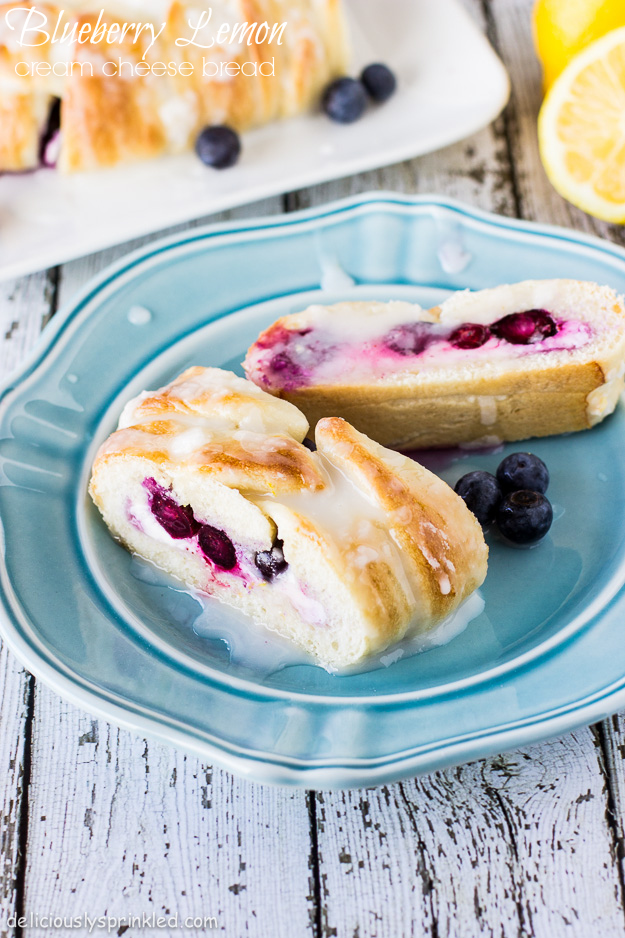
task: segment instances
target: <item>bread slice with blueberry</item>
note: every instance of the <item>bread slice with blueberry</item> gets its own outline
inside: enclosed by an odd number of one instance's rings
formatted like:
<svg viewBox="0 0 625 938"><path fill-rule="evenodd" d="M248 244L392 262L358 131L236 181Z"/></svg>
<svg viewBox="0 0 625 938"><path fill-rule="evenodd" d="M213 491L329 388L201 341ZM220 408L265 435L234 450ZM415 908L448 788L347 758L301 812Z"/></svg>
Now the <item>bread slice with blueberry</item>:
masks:
<svg viewBox="0 0 625 938"><path fill-rule="evenodd" d="M102 444L93 466L89 492L112 533L123 545L195 588L252 616L258 624L280 633L329 669L352 666L410 634L429 631L452 613L485 580L488 551L478 521L446 483L407 457L382 448L339 418L321 419L316 428L316 449L306 438L308 422L298 409L225 370L198 367L190 369L167 386L134 399L124 408L118 429Z"/></svg>
<svg viewBox="0 0 625 938"><path fill-rule="evenodd" d="M341 416L379 443L405 451L425 447L492 444L585 429L594 426L614 410L623 386L625 354L625 314L622 298L607 286L571 280L534 280L474 292L460 291L429 311L405 302L358 302L319 306L280 319L261 334L247 354L244 366L248 378L265 390L297 405L313 426L324 416Z"/></svg>

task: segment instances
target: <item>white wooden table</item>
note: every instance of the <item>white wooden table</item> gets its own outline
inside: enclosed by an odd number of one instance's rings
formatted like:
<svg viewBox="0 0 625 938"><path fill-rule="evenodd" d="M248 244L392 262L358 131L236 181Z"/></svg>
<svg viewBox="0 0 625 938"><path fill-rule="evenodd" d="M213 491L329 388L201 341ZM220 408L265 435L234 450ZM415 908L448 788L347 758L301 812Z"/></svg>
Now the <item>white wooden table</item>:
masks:
<svg viewBox="0 0 625 938"><path fill-rule="evenodd" d="M625 793L625 720L620 715L560 739L388 787L344 793L310 793L261 787L115 728L67 704L28 674L3 647L0 651L0 777L3 791L0 815L0 935L49 935L47 924L7 925L14 914L36 922L36 916L141 916L215 917L218 930L228 936L370 938L512 936L607 938L625 935L624 831ZM625 243L624 229L595 222L560 199L545 179L536 148L536 117L540 99L540 76L529 37L530 0L464 0L509 68L514 93L507 111L493 126L458 144L424 158L249 206L229 217L286 212L350 193L379 188L450 195L502 214L566 225ZM126 245L0 287L0 371L5 376L18 365L49 318L86 280L130 247ZM108 921L113 934L205 934L201 927L144 929ZM55 929L58 935L88 934L88 927Z"/></svg>

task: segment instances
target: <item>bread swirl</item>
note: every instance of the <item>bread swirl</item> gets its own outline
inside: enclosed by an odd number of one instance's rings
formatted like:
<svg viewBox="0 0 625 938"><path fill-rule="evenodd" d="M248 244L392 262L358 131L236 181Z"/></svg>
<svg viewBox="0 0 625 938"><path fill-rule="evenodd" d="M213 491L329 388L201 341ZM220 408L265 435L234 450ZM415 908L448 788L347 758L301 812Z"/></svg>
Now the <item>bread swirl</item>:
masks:
<svg viewBox="0 0 625 938"><path fill-rule="evenodd" d="M428 630L451 614L484 580L488 553L479 524L462 501L444 482L407 457L385 450L338 418L322 419L316 429L316 453L302 444L309 424L294 406L260 391L254 384L217 369L192 368L166 387L131 401L122 414L119 428L102 445L94 463L89 492L112 532L124 545L191 585L250 614L257 621L291 640L328 668L348 667L409 634Z"/></svg>
<svg viewBox="0 0 625 938"><path fill-rule="evenodd" d="M343 303L330 307L317 307L277 320L250 348L244 365L247 376L264 389L298 405L312 425L327 415L341 416L378 442L404 451L418 448L511 441L584 429L593 426L614 410L623 385L625 353L625 314L622 301L610 288L572 280L525 281L476 292L461 291L429 311L407 303Z"/></svg>

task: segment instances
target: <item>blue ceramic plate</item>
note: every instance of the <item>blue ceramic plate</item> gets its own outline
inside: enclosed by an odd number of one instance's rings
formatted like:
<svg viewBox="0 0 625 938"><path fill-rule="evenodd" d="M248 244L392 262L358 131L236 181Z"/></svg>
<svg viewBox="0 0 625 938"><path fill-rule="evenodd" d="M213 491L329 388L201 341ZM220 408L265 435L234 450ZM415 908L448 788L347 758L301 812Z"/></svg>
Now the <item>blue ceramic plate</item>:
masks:
<svg viewBox="0 0 625 938"><path fill-rule="evenodd" d="M452 289L485 287L526 278L567 277L595 280L625 292L625 251L583 235L486 215L451 201L389 194L366 196L287 217L211 227L150 245L107 270L50 323L35 354L0 398L0 508L4 537L4 568L1 572L2 635L28 668L64 696L118 724L177 745L259 781L315 787L368 786L508 749L603 717L625 704L625 413L624 406L595 430L532 442L532 449L549 464L557 519L547 539L533 550L513 550L492 542L484 612L449 644L365 673L338 677L306 664L263 673L229 661L225 644L196 634L197 600L157 579L137 575L136 562L110 538L85 493L95 447L110 432L127 397L162 384L193 362L236 369L257 333L277 317L311 303L349 297L408 298L429 306ZM497 453L447 461L440 473L451 483L475 467L491 469L517 444Z"/></svg>

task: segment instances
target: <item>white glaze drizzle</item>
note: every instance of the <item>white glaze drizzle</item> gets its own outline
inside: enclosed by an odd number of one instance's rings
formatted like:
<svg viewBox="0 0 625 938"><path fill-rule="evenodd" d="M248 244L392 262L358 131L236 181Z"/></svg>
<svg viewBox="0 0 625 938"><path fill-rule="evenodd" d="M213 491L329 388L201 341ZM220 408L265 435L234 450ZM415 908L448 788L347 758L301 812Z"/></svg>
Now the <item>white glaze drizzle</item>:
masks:
<svg viewBox="0 0 625 938"><path fill-rule="evenodd" d="M215 414L169 411L142 413L141 405L152 393L144 391L126 405L119 420L122 433L144 448L148 436L176 462L188 461L207 444L227 446L233 438L260 462L274 463L276 449L283 445L284 438L273 436L267 428L267 395L256 388L248 395L249 384L233 375L216 371L198 375L167 389L168 398L187 403L199 399L208 411L212 401L217 411L230 391L245 392L247 399L242 406ZM352 575L366 577L369 564L383 561L393 570L408 603L415 611L414 621L407 627L409 633L418 622L420 585L415 570L389 528L389 514L373 501L324 454L317 452L305 454L326 484L315 490L307 489L275 495L259 494L252 500L271 515L270 502L275 501L312 521L343 553ZM275 578L271 585L286 596L305 621L318 626L326 623L327 615L321 603L307 594L289 565L286 572ZM173 545L180 550L198 550L197 543L173 540L151 514L147 492L140 502L135 501L126 506L129 520L155 540ZM442 595L450 594L453 567L444 554L437 558L421 544L422 554L434 572ZM252 555L243 557L238 547L237 558L250 584L264 582L254 564ZM410 506L404 505L390 519L392 525L408 524L412 517ZM149 433L149 425L156 422L170 422L174 425L169 433ZM440 536L446 536L428 522L422 522ZM241 429L240 424L255 426L255 430Z"/></svg>

